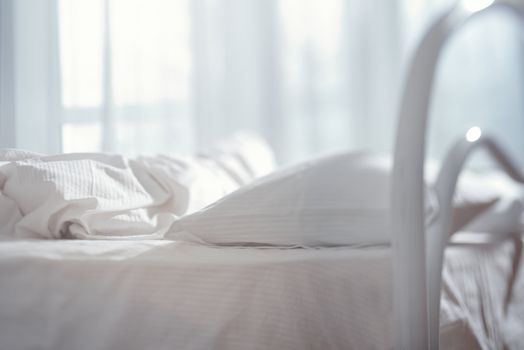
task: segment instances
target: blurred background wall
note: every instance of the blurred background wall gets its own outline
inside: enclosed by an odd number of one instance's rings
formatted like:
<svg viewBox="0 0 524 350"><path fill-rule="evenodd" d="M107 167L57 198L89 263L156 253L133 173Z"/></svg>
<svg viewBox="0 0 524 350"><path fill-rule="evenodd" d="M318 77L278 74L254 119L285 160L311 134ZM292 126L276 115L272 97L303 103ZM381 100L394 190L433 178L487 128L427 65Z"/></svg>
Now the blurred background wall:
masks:
<svg viewBox="0 0 524 350"><path fill-rule="evenodd" d="M0 0L0 146L23 148L46 153L100 151L136 154L189 152L206 146L238 129L249 129L258 132L272 144L281 163L293 162L318 153L344 149L369 149L388 152L393 144L399 97L406 68L414 46L431 20L455 1L447 0L60 0ZM475 124L495 133L511 148L524 149L524 73L521 29L508 13L501 11L484 16L464 29L449 43L439 69L432 112L430 151L437 158L445 149L443 145Z"/></svg>

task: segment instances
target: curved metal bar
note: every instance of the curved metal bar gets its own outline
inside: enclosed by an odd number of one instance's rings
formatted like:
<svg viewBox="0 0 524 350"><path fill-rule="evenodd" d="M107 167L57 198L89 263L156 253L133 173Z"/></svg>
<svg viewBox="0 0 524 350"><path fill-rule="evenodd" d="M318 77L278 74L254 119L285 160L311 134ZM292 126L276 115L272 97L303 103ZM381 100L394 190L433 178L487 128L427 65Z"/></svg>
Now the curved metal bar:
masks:
<svg viewBox="0 0 524 350"><path fill-rule="evenodd" d="M459 28L479 13L495 7L506 7L518 14L520 19L524 22L524 3L516 0L497 0L493 1L471 0L463 0L455 7L447 11L431 26L419 45L409 70L400 109L394 157L394 166L392 178L391 212L392 241L394 252L393 256L394 288L394 344L396 349L408 350L433 349L438 348L438 336L434 334L430 345L426 251L424 216L423 165L425 153L427 124L433 81L439 57L446 41Z"/></svg>
<svg viewBox="0 0 524 350"><path fill-rule="evenodd" d="M426 239L428 295L428 320L430 347L438 350L439 336L440 296L443 264L444 250L448 243L451 229L452 213L452 204L456 186L459 176L467 161L476 150L483 149L487 150L489 154L511 178L517 182L524 184L524 176L515 163L491 137L482 137L475 141L459 140L448 153L441 169L435 185L435 191L440 205L441 211L436 219L428 229Z"/></svg>

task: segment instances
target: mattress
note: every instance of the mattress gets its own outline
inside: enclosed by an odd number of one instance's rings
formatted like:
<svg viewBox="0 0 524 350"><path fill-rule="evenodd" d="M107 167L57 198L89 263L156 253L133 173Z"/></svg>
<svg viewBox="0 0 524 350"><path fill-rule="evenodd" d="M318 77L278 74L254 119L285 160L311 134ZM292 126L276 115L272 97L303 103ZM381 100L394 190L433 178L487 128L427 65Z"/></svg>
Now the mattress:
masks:
<svg viewBox="0 0 524 350"><path fill-rule="evenodd" d="M212 247L167 241L101 241L58 240L54 241L18 241L0 242L0 349L7 349L262 349L390 349L392 342L392 305L391 250L386 246L312 249L277 249ZM504 312L504 303L510 300L516 310L522 310L524 294L508 298L508 286L514 279L514 241L503 241L495 243L463 243L447 248L442 297L441 326L442 349L501 349L508 338L512 349L523 348L516 334L522 321L514 315L509 327Z"/></svg>

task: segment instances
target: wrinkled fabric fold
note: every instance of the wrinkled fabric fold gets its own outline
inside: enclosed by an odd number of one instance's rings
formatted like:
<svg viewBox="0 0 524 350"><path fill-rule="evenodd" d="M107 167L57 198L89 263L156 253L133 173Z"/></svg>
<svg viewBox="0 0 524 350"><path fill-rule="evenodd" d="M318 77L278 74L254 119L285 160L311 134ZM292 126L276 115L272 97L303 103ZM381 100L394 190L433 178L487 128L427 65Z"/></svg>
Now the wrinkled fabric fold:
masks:
<svg viewBox="0 0 524 350"><path fill-rule="evenodd" d="M273 170L274 161L271 149L263 140L252 135L238 134L226 143L227 147L220 144L206 154L196 156L182 155L169 155L142 157L128 159L120 155L98 154L67 154L48 156L13 150L0 151L10 162L0 167L0 187L2 195L0 205L8 207L8 212L19 213L6 218L2 224L7 227L2 233L2 238L9 236L13 238L45 238L49 239L68 238L91 239L161 239L177 218L200 209L253 180Z"/></svg>

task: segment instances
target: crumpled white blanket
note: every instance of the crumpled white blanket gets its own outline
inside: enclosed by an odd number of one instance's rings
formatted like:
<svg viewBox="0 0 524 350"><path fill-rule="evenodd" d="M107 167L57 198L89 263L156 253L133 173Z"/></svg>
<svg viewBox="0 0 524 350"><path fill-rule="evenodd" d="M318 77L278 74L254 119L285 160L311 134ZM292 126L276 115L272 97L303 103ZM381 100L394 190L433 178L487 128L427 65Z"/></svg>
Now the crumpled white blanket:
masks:
<svg viewBox="0 0 524 350"><path fill-rule="evenodd" d="M0 238L44 238L55 239L65 237L99 239L160 239L177 217L202 208L256 178L274 170L273 154L265 142L256 136L245 134L239 134L211 151L197 156L162 156L128 159L120 155L98 154L66 154L51 156L32 155L20 152L21 160L16 160L16 152L9 150L0 153L9 155L5 160L12 161L0 167Z"/></svg>

